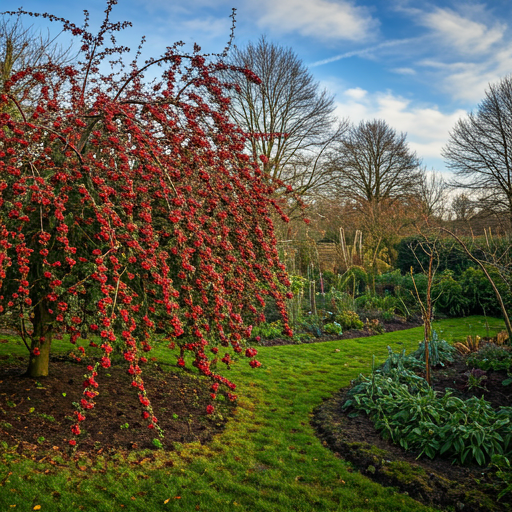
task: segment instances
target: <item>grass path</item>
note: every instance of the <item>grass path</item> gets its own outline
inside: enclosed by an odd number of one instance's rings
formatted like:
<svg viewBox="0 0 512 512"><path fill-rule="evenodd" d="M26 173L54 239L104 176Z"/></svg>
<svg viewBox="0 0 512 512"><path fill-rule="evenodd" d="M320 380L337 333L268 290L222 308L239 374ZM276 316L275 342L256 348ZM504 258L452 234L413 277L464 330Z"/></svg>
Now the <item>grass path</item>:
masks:
<svg viewBox="0 0 512 512"><path fill-rule="evenodd" d="M422 336L422 328L417 328L368 338L310 344L260 348L258 359L264 364L255 371L243 361L235 365L228 376L238 384L239 405L235 418L228 423L226 430L207 446L190 444L169 455L163 453L153 462L131 463L121 457L108 463L83 460L76 464L49 464L48 460L39 462L20 458L15 452L3 452L0 461L0 511L25 511L72 512L80 510L104 512L125 510L150 512L157 511L251 512L326 511L425 512L435 510L378 485L351 469L349 464L339 459L319 442L309 424L311 412L315 407L362 372L369 373L373 353L379 363L386 358L388 344L394 351L415 349ZM448 341L457 341L469 334L487 335L484 317L438 321L435 326ZM489 319L491 335L502 328L502 321ZM56 345L57 350L68 350L70 346L63 343ZM166 353L157 348L155 355L163 360ZM0 353L7 347L0 345Z"/></svg>

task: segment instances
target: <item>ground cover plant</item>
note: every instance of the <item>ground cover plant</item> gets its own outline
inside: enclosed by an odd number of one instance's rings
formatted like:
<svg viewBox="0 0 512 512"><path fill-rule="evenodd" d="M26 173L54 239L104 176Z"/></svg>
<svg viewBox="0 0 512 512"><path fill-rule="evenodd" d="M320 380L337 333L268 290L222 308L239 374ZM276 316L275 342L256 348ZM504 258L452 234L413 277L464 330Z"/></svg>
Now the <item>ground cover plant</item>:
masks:
<svg viewBox="0 0 512 512"><path fill-rule="evenodd" d="M423 505L407 496L398 486L383 488L355 470L351 464L339 458L318 438L311 423L312 411L362 372L368 373L374 353L377 366L387 358L389 344L395 353L404 348L409 352L417 348L422 336L422 327L370 337L288 346L260 347L262 366L256 373L240 361L233 363L230 372L239 384L240 396L236 410L221 434L214 434L211 442L202 445L198 442L176 445L172 451L159 450L155 445L149 450L119 448L114 451L80 451L70 454L64 443L58 450L34 451L29 447L2 446L0 453L0 509L28 511L39 505L42 510L63 511L96 510L100 511L133 510L275 511L279 510L360 512L367 511L433 512L438 509ZM488 328L493 335L504 327L498 320L475 317L468 319L453 319L434 323L435 328L460 341L468 331L485 337ZM0 359L3 368L16 363L18 357L22 357L20 372L26 361L21 340L14 338L9 345L0 342ZM172 358L164 348L156 346L153 354L166 372ZM55 355L62 357L70 351L67 340L56 340L54 344ZM127 421L119 418L119 432L130 431L120 428ZM205 426L213 421L211 415L206 417Z"/></svg>
<svg viewBox="0 0 512 512"><path fill-rule="evenodd" d="M112 22L115 0L107 0L104 20L97 33L91 30L87 11L83 27L49 13L42 16L77 38L80 51L76 60L62 65L48 59L33 67L5 71L0 92L0 294L0 313L3 324L18 332L30 354L26 374L36 378L48 375L52 337L68 332L72 344L83 338L103 351L88 367L83 382L83 396L76 400L75 421L70 427L72 434L78 438L101 390L100 368L109 369L113 352L122 353L132 380L126 384L138 393L142 418L148 428L161 433L141 371L156 340L155 332L163 333L166 345L177 346L176 359L181 367L188 361L212 380L211 401L204 409L212 414L219 385L233 401L235 384L222 375L218 367L231 364L232 354L242 353L257 367L256 350L245 345L253 324L261 321L266 297L271 297L283 319L283 332L291 334L286 318L285 296L289 282L284 266L279 262L271 216L274 212L287 220L273 196L275 185L267 182L254 159L245 153L246 134L230 122L227 113L229 83L222 82L221 75L228 68L257 83L259 79L249 70L226 65L221 54L207 59L196 44L191 54L184 51L181 42L167 48L164 54L139 64L137 57L128 65L122 61L129 49L116 44L115 33L129 27L129 22ZM19 10L10 15L41 16ZM184 354L189 352L195 356L191 362Z"/></svg>

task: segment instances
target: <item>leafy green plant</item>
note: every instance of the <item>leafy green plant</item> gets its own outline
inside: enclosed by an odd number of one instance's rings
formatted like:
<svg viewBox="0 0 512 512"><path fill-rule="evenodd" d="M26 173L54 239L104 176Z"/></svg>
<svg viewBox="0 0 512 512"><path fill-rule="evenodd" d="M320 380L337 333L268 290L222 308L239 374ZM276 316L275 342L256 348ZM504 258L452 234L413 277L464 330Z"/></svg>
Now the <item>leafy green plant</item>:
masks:
<svg viewBox="0 0 512 512"><path fill-rule="evenodd" d="M444 340L439 340L438 332L434 330L432 333L432 338L429 343L429 359L430 365L434 367L439 365L442 366L449 362L453 362L456 353L456 349ZM417 350L411 356L421 361L425 361L425 343L423 340L419 345Z"/></svg>
<svg viewBox="0 0 512 512"><path fill-rule="evenodd" d="M120 429L129 429L129 424L127 423L123 423L125 424L120 425Z"/></svg>
<svg viewBox="0 0 512 512"><path fill-rule="evenodd" d="M159 439L155 438L152 441L152 443L155 447L159 449L163 449L163 445Z"/></svg>
<svg viewBox="0 0 512 512"><path fill-rule="evenodd" d="M336 322L331 322L333 323L328 323L323 326L324 333L325 332L329 334L341 335L343 332L342 328L340 324Z"/></svg>
<svg viewBox="0 0 512 512"><path fill-rule="evenodd" d="M512 353L508 350L506 348L488 343L478 351L469 355L466 360L466 366L474 368L479 368L483 370L504 370L508 371L512 369Z"/></svg>
<svg viewBox="0 0 512 512"><path fill-rule="evenodd" d="M283 326L281 321L276 321L271 323L263 322L252 329L251 336L254 337L260 337L264 339L272 339L277 338L282 336Z"/></svg>
<svg viewBox="0 0 512 512"><path fill-rule="evenodd" d="M486 371L478 368L475 368L463 374L468 378L467 385L466 385L469 390L478 389L485 389L485 386L482 385L482 382L487 379Z"/></svg>
<svg viewBox="0 0 512 512"><path fill-rule="evenodd" d="M335 320L341 327L343 331L354 329L364 329L364 323L360 319L358 315L355 311L347 310L343 310L335 315Z"/></svg>
<svg viewBox="0 0 512 512"><path fill-rule="evenodd" d="M492 457L491 464L496 470L496 476L501 482L504 487L498 495L498 500L504 496L512 491L512 466L509 459L501 454L496 454Z"/></svg>
<svg viewBox="0 0 512 512"><path fill-rule="evenodd" d="M363 377L356 390L344 405L345 409L351 406L368 414L385 439L390 439L407 450L413 450L432 458L438 455L451 457L462 464L475 462L480 465L486 464L494 454L512 454L512 429L511 424L512 408L503 408L497 413L485 399L471 398L465 401L453 396L450 390L441 397L427 384L419 384L417 375L407 370L392 369L386 374L375 373L369 378ZM411 391L404 379L414 382L414 391Z"/></svg>
<svg viewBox="0 0 512 512"><path fill-rule="evenodd" d="M425 348L420 346L417 351L407 357L404 352L396 354L388 347L388 359L379 369L373 369L370 377L359 376L344 405L344 409L352 407L357 411L361 410L368 414L385 439L390 439L407 450L413 450L432 458L439 455L450 457L462 464L475 462L480 465L487 464L495 454L512 455L512 408L508 407L495 411L489 403L483 399L473 398L462 400L454 396L450 389L441 397L428 385L426 380L414 373L418 366L422 367L421 357ZM454 350L443 340L439 341L436 335L431 356L440 364L452 358ZM484 374L474 372L472 385L481 385Z"/></svg>

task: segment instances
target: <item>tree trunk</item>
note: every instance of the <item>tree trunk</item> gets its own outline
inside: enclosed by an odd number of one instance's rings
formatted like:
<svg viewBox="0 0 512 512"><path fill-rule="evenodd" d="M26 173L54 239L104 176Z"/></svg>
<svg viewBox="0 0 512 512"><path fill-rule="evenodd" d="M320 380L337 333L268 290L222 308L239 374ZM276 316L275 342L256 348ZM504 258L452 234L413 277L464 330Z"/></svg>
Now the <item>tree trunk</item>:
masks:
<svg viewBox="0 0 512 512"><path fill-rule="evenodd" d="M51 346L52 336L51 322L52 318L48 311L46 303L42 302L34 309L34 317L32 320L34 331L28 367L25 375L34 378L48 376L49 370L49 359ZM36 347L40 350L40 354L36 356L32 353Z"/></svg>

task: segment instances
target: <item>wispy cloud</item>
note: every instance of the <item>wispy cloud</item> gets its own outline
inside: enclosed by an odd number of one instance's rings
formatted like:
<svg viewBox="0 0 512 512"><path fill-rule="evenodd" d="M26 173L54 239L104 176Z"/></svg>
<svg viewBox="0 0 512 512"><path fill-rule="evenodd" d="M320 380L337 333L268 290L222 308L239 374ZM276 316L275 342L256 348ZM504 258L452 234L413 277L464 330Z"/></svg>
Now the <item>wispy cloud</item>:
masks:
<svg viewBox="0 0 512 512"><path fill-rule="evenodd" d="M391 71L397 74L404 75L410 75L412 76L417 74L417 71L412 68L408 67L398 67L400 68L395 68L391 69Z"/></svg>
<svg viewBox="0 0 512 512"><path fill-rule="evenodd" d="M470 55L480 55L489 52L494 45L502 41L507 26L501 22L495 22L492 26L488 26L482 22L471 19L449 9L438 8L433 11L425 14L419 18L419 22L434 32L436 36L440 38L446 47L454 49L461 54Z"/></svg>
<svg viewBox="0 0 512 512"><path fill-rule="evenodd" d="M341 40L358 41L372 39L378 30L379 22L373 18L365 7L357 6L352 2L345 0L332 1L326 0L262 0L257 4L258 11L263 13L257 20L258 26L281 32L297 32L304 36L312 37L322 40Z"/></svg>
<svg viewBox="0 0 512 512"><path fill-rule="evenodd" d="M386 48L394 47L411 43L414 39L404 39L400 40L394 40L386 41L382 43L361 49L342 53L329 58L318 61L313 63L308 66L310 67L314 67L323 65L327 64L344 59L356 56L362 57L367 56L373 55L379 50Z"/></svg>

